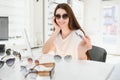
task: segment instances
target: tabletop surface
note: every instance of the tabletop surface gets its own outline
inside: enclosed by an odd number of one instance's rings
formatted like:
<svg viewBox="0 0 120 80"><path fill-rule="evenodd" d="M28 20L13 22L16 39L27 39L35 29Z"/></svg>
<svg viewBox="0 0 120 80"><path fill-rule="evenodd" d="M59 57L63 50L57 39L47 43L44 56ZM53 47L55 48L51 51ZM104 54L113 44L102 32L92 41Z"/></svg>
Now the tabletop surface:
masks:
<svg viewBox="0 0 120 80"><path fill-rule="evenodd" d="M81 61L77 61L65 62L64 61L58 62L55 63L55 72L53 77L52 80L75 80L73 79L78 80L82 80L80 79L85 80L120 80L119 74L120 72L120 64L115 64L117 65L111 64L100 62L95 61L83 60L79 60ZM20 71L19 66L20 66L19 62L16 62L16 65L10 68L5 64L0 70L0 80L13 80L15 79L20 80L24 80L20 72L18 71ZM38 76L37 80L50 80L50 78L48 77L44 77L44 78L40 76Z"/></svg>
<svg viewBox="0 0 120 80"><path fill-rule="evenodd" d="M71 63L64 62L56 63L55 71L54 80L75 80L73 79L77 80L81 80L79 79L86 80L107 80L112 71L114 66L111 64L109 64L101 62L92 61L84 60L80 60L82 61L70 62Z"/></svg>
<svg viewBox="0 0 120 80"><path fill-rule="evenodd" d="M109 76L109 79L107 80L120 80L120 64L115 64L114 70L112 72Z"/></svg>

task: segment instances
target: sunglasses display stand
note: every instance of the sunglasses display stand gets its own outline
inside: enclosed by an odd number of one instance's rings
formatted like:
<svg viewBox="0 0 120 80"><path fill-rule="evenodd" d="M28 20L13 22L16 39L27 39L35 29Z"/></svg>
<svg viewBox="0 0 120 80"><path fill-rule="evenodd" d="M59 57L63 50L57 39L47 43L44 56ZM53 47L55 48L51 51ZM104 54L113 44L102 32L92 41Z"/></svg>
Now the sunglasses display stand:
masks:
<svg viewBox="0 0 120 80"><path fill-rule="evenodd" d="M20 70L22 75L24 76L25 80L26 80L40 80L36 78L47 78L47 80L52 80L52 79L54 75L54 71L55 63L53 62L48 62L46 63L37 64L35 65L29 64L25 66L23 65L21 66L21 70ZM35 79L33 79L33 78L34 78Z"/></svg>
<svg viewBox="0 0 120 80"><path fill-rule="evenodd" d="M52 78L54 74L54 71L55 63L42 63L44 64L40 64L46 67L50 68L50 70L46 70L40 71L38 73L39 76L50 76L48 77Z"/></svg>

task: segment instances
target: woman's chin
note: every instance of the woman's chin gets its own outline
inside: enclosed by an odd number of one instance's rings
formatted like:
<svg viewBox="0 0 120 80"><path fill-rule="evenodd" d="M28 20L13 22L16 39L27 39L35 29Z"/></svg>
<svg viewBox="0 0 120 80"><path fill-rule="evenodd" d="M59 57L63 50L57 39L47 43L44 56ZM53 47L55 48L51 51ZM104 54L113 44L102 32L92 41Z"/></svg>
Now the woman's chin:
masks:
<svg viewBox="0 0 120 80"><path fill-rule="evenodd" d="M62 25L60 25L60 29L63 29L65 27Z"/></svg>

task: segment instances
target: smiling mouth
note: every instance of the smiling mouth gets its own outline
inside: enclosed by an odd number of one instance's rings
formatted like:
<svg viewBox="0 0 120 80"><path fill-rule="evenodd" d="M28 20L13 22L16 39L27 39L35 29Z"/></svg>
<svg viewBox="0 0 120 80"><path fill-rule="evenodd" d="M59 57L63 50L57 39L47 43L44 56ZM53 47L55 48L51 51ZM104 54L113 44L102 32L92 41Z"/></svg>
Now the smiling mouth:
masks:
<svg viewBox="0 0 120 80"><path fill-rule="evenodd" d="M64 23L58 23L61 25L66 24Z"/></svg>

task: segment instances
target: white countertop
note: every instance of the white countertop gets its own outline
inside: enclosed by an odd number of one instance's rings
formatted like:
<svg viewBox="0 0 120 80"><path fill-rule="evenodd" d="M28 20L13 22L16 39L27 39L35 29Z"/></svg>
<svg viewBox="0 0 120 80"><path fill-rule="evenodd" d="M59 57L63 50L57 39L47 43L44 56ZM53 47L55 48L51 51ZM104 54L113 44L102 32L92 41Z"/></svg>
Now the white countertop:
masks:
<svg viewBox="0 0 120 80"><path fill-rule="evenodd" d="M82 80L80 79L85 80L120 80L120 76L119 78L118 73L120 73L120 63L119 66L117 65L116 64L114 69L114 64L105 63L101 62L94 61L84 60L80 60L82 61L78 61L66 62L62 61L55 64L55 72L54 76L52 80ZM0 80L25 80L23 75L22 75L20 71L20 67L21 63L17 60L14 66L10 67L7 66L5 62L4 66L0 69ZM35 80L50 80L50 78L48 77L43 77L37 76L37 79ZM45 60L47 59L43 58L44 61L46 62ZM28 78L27 80L29 80Z"/></svg>
<svg viewBox="0 0 120 80"><path fill-rule="evenodd" d="M113 66L112 64L108 64L101 62L91 61L85 60L81 60L81 61L66 63L68 62L61 62L56 64L55 71L55 75L53 80L75 80L73 79L78 80L82 80L80 79L85 80L107 80L109 75L112 71L113 70Z"/></svg>

